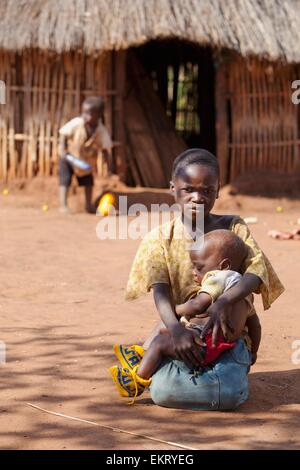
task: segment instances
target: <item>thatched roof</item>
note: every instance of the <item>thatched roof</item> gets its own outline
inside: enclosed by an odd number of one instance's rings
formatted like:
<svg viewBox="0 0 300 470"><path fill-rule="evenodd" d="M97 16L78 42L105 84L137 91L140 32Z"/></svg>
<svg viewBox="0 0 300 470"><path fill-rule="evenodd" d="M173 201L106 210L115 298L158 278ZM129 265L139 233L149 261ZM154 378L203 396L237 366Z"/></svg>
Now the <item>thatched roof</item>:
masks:
<svg viewBox="0 0 300 470"><path fill-rule="evenodd" d="M216 48L228 48L236 51L244 56L255 55L272 60L280 59L290 62L300 62L300 0L0 0L0 48L15 50L34 47L62 52L81 47L87 52L126 48L159 38L179 38L205 45L209 44Z"/></svg>

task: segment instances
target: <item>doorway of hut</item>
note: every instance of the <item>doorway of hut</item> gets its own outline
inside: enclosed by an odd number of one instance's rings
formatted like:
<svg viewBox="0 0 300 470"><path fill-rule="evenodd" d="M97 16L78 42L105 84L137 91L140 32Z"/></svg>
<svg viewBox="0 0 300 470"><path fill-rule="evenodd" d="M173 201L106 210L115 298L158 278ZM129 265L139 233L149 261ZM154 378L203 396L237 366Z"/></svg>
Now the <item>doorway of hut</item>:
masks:
<svg viewBox="0 0 300 470"><path fill-rule="evenodd" d="M201 147L215 153L216 147L215 98L215 72L212 49L208 47L200 47L194 44L176 40L162 40L149 42L142 46L130 49L127 54L127 63L126 70L127 80L125 101L128 166L127 184L160 187L168 187L172 163L177 154L189 147Z"/></svg>

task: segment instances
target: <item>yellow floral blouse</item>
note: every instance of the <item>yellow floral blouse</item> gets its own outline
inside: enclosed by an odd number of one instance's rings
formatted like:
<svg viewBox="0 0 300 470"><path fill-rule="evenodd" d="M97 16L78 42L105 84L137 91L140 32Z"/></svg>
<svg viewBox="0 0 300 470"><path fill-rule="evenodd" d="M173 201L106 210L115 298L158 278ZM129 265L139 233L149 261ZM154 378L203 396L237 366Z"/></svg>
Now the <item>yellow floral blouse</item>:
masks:
<svg viewBox="0 0 300 470"><path fill-rule="evenodd" d="M187 232L179 216L149 232L142 241L139 247L132 266L126 290L126 300L132 300L149 291L155 283L165 283L170 284L175 304L183 303L198 293L200 287L194 280L192 273L192 264L190 260L188 246L194 242ZM237 216L231 222L230 229L244 241L248 247L248 255L244 263L243 273L251 273L260 277L262 283L257 293L262 295L264 310L268 309L273 302L285 290L269 261L253 238L247 225L241 217Z"/></svg>

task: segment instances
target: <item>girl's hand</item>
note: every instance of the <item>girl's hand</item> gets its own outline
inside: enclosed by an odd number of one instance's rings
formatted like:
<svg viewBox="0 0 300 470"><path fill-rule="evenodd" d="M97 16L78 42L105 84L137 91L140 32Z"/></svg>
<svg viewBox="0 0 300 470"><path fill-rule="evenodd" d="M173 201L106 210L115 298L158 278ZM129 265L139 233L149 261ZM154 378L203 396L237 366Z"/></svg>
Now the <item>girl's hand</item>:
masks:
<svg viewBox="0 0 300 470"><path fill-rule="evenodd" d="M254 365L257 360L257 353L252 352L252 354L251 352L252 358L251 365Z"/></svg>
<svg viewBox="0 0 300 470"><path fill-rule="evenodd" d="M230 322L230 316L232 307L230 302L220 299L218 300L207 309L207 312L210 317L201 334L201 338L204 338L208 331L212 330L212 345L215 347L217 344L217 338L220 331L222 331L225 339L227 339L230 333L235 333Z"/></svg>
<svg viewBox="0 0 300 470"><path fill-rule="evenodd" d="M174 345L175 352L177 357L188 365L192 365L196 366L200 365L203 359L200 346L205 346L204 341L200 337L199 333L191 329L187 329L183 326L178 323L175 327L172 328L170 332Z"/></svg>

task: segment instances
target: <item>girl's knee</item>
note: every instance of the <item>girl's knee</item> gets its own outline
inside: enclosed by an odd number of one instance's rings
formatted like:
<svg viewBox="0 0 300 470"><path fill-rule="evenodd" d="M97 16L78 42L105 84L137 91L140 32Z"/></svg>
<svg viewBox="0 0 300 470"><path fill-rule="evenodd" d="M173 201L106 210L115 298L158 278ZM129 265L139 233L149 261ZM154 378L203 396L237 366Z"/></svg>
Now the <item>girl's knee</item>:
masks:
<svg viewBox="0 0 300 470"><path fill-rule="evenodd" d="M219 409L224 410L234 410L248 399L248 387L240 390L232 389L234 390L226 390L226 392L220 393L220 405Z"/></svg>
<svg viewBox="0 0 300 470"><path fill-rule="evenodd" d="M151 384L150 392L151 398L154 403L155 404L159 406L166 407L168 407L168 405L170 398L168 391L163 387L159 387L154 383Z"/></svg>

